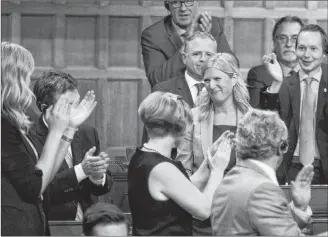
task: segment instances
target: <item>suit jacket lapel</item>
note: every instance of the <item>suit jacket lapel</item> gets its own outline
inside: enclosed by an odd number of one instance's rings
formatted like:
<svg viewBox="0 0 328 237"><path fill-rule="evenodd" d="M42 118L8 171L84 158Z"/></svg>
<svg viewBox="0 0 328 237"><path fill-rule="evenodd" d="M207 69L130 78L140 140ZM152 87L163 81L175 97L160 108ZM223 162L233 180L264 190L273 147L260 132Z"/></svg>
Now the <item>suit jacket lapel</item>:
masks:
<svg viewBox="0 0 328 237"><path fill-rule="evenodd" d="M168 37L175 49L178 50L180 49L183 43L178 34L174 28L173 24L172 26L171 16L169 14L164 21L164 25L165 25Z"/></svg>
<svg viewBox="0 0 328 237"><path fill-rule="evenodd" d="M176 85L177 89L179 95L182 96L191 107L194 107L194 104L190 90L186 80L184 76L178 77Z"/></svg>
<svg viewBox="0 0 328 237"><path fill-rule="evenodd" d="M213 143L213 124L214 116L214 112L213 109L210 113L209 118L201 123L200 125L201 131L201 140L204 157L206 157L206 153L208 149Z"/></svg>
<svg viewBox="0 0 328 237"><path fill-rule="evenodd" d="M293 116L296 129L296 131L299 131L300 110L300 105L301 97L300 88L301 84L299 78L299 74L297 73L290 77L290 85L289 89L290 91L290 95L292 107Z"/></svg>
<svg viewBox="0 0 328 237"><path fill-rule="evenodd" d="M319 86L318 97L316 117L316 129L317 131L318 124L321 118L323 111L324 106L327 100L326 98L327 96L327 92L325 92L325 88L327 90L328 88L326 88L327 86L327 68L326 66L322 66L322 74Z"/></svg>
<svg viewBox="0 0 328 237"><path fill-rule="evenodd" d="M73 164L75 165L79 163L80 163L84 156L81 155L84 155L82 149L82 142L81 137L79 132L78 130L75 134L71 144L72 155L73 159Z"/></svg>

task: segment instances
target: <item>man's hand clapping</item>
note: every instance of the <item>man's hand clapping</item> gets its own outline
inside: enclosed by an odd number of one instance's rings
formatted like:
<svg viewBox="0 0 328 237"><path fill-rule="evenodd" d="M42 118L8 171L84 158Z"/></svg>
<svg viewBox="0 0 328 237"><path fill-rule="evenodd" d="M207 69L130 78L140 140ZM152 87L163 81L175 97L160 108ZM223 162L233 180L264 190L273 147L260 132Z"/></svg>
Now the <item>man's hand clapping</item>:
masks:
<svg viewBox="0 0 328 237"><path fill-rule="evenodd" d="M95 180L98 180L102 178L106 171L108 167L110 158L109 157L107 153L103 152L100 153L99 156L93 156L94 153L96 149L95 146L88 151L86 153L82 162L81 161L82 168L85 174Z"/></svg>
<svg viewBox="0 0 328 237"><path fill-rule="evenodd" d="M87 93L81 102L75 107L71 109L70 123L69 124L71 127L76 128L80 126L90 115L96 106L97 102L95 100L95 96L94 91L88 91Z"/></svg>

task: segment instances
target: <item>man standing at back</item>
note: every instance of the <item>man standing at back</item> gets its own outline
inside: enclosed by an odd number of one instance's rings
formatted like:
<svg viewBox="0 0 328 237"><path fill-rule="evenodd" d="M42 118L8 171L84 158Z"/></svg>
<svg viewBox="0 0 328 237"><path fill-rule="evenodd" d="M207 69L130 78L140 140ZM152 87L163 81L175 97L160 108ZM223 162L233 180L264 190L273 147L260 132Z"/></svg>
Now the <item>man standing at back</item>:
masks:
<svg viewBox="0 0 328 237"><path fill-rule="evenodd" d="M201 13L197 12L199 1L190 0L180 1L171 1L164 1L165 8L171 13L158 22L152 25L143 31L141 37L142 54L147 77L152 87L158 83L184 74L185 68L180 50L186 37L191 36L195 30L211 33L217 42L217 52L227 52L231 53L230 47L223 32L223 27L218 18L212 16L206 12Z"/></svg>
<svg viewBox="0 0 328 237"><path fill-rule="evenodd" d="M273 29L272 36L273 41L274 45L274 51L277 55L277 59L283 71L284 77L286 77L298 71L300 67L297 58L295 51L295 45L297 38L298 32L299 34L301 28L304 24L300 18L296 16L285 16L285 17L278 19ZM264 87L271 85L274 79L266 69L265 64L253 67L248 73L247 81L250 97L250 103L254 108L258 108L259 104L260 90Z"/></svg>
<svg viewBox="0 0 328 237"><path fill-rule="evenodd" d="M202 81L201 69L203 65L207 62L208 58L215 54L217 50L217 44L215 40L209 33L197 31L191 36L186 39L183 45L182 50L182 60L185 66L186 64L186 69L183 75L177 76L167 81L162 82L154 86L154 91L159 91L170 92L181 96L190 106L190 107L194 107L196 104L197 97L205 85Z"/></svg>

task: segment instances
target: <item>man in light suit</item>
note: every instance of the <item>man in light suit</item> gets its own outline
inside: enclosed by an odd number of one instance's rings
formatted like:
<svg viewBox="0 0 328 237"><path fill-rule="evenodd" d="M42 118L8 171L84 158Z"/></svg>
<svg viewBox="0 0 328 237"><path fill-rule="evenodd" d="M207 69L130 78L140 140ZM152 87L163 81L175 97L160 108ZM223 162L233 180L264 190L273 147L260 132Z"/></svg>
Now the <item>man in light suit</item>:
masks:
<svg viewBox="0 0 328 237"><path fill-rule="evenodd" d="M297 74L284 78L275 54L271 54L264 56L264 62L268 70L274 79L272 85L261 92L260 107L266 109L277 110L289 129L289 149L285 156L284 162L282 166L286 171L288 182L295 179L296 175L303 166L311 163L314 167L314 173L313 184L328 184L328 82L328 69L326 64L323 64L324 59L328 53L328 38L326 32L318 25L312 25L303 26L298 36L296 47L296 51L301 68Z"/></svg>
<svg viewBox="0 0 328 237"><path fill-rule="evenodd" d="M203 65L207 62L208 58L216 53L217 49L217 44L214 38L209 33L197 31L191 36L186 39L183 46L182 51L182 57L183 63L187 66L184 74L173 78L167 81L162 82L154 86L154 91L158 91L169 92L179 95L189 104L192 109L196 104L197 97L203 88L204 86L203 79L201 73L201 69Z"/></svg>
<svg viewBox="0 0 328 237"><path fill-rule="evenodd" d="M277 59L283 71L284 76L286 77L298 71L300 67L295 52L295 45L298 34L301 28L304 24L300 18L296 16L285 16L285 17L278 19L273 29L272 37L274 48L273 52L277 53ZM259 107L260 94L260 90L264 87L271 85L274 79L272 77L268 72L264 64L253 67L248 73L247 80L248 88L250 96L250 104L255 108Z"/></svg>
<svg viewBox="0 0 328 237"><path fill-rule="evenodd" d="M237 165L227 174L219 185L213 197L211 221L212 225L213 235L219 236L234 235L258 235L297 236L301 234L301 229L311 222L311 218L312 212L308 205L311 197L311 182L313 175L313 167L310 165L303 168L292 185L292 202L289 204L283 192L279 186L276 178L275 171L279 166L283 158L283 153L287 151L287 140L288 134L286 126L277 113L270 111L265 111L253 109L246 113L239 123L236 137Z"/></svg>
<svg viewBox="0 0 328 237"><path fill-rule="evenodd" d="M82 124L76 132L74 136L63 163L55 177L46 190L44 196L44 206L45 212L49 220L73 220L82 221L83 217L83 212L96 201L91 195L100 196L109 192L113 184L113 180L108 169L109 159L108 155L102 151L99 155L100 148L98 135L94 127ZM80 96L77 90L77 80L70 75L66 73L58 71L50 71L43 74L36 82L34 86L34 93L36 97L36 102L41 112L45 111L45 109L55 103L60 96L65 96L70 103L73 111L76 105L79 101ZM40 154L48 133L47 118L42 113L32 130L33 141L38 152Z"/></svg>
<svg viewBox="0 0 328 237"><path fill-rule="evenodd" d="M183 1L164 1L165 8L171 13L158 22L145 29L142 33L141 38L142 54L147 77L152 87L160 82L168 80L177 76L182 76L185 71L185 65L180 51L185 38L193 34L193 32L198 30L201 31L211 33L217 42L217 52L232 52L223 32L223 27L218 18L212 17L208 12L197 13L198 1L189 0Z"/></svg>

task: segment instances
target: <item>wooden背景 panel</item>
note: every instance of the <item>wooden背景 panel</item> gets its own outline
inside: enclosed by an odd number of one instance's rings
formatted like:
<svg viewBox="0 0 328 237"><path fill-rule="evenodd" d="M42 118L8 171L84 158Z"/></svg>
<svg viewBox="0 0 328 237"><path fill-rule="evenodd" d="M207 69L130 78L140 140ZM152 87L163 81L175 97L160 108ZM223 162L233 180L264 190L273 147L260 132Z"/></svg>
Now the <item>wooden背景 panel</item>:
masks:
<svg viewBox="0 0 328 237"><path fill-rule="evenodd" d="M9 29L10 23L10 16L8 15L1 15L1 41L10 41L10 27Z"/></svg>

